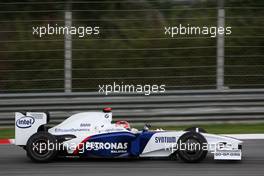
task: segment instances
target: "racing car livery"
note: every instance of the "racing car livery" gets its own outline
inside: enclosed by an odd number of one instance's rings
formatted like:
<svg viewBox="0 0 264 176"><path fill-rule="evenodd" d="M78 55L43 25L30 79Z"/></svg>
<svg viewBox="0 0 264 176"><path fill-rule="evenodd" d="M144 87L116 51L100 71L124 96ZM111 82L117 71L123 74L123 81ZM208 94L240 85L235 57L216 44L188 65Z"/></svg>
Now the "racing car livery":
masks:
<svg viewBox="0 0 264 176"><path fill-rule="evenodd" d="M101 112L86 112L74 114L56 126L49 128L47 125L49 121L49 117L48 113L40 112L28 112L24 113L18 112L15 113L15 144L22 147L26 150L28 157L34 161L39 162L49 162L57 157L92 158L128 158L159 157L167 157L173 159L179 158L185 162L200 162L206 157L208 152L213 153L215 160L241 160L242 155L241 148L242 141L233 138L206 133L206 131L200 128L190 128L183 131L168 131L159 129L155 130L149 130L147 125L140 131L130 127L129 123L125 121L118 121L112 124L112 115L111 108L106 108Z"/></svg>

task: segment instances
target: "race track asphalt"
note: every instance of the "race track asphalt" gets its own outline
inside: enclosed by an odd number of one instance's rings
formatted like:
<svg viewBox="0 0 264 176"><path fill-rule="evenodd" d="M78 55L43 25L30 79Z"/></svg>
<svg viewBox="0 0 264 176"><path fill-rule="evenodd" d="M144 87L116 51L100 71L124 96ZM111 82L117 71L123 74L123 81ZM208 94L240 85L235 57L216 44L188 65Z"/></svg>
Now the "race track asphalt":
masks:
<svg viewBox="0 0 264 176"><path fill-rule="evenodd" d="M69 176L67 175L105 176L160 176L215 176L225 175L234 176L264 176L264 140L246 140L243 146L243 161L237 162L223 162L215 161L210 157L201 163L192 164L186 163L182 163L181 161L163 160L96 160L92 159L88 160L60 160L49 163L41 164L32 162L27 158L24 150L23 149L13 145L0 145L0 175L6 176L11 175L46 175L44 176L54 175Z"/></svg>

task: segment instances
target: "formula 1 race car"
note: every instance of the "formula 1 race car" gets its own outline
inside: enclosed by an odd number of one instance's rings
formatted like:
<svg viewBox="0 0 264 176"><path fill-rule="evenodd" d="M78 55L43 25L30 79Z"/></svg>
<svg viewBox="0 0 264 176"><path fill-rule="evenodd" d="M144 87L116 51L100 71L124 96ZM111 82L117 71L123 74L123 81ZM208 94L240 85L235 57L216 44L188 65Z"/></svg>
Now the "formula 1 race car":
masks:
<svg viewBox="0 0 264 176"><path fill-rule="evenodd" d="M152 157L150 158L165 157L175 159L179 158L185 162L200 162L206 157L208 152L213 153L215 160L241 160L242 155L241 148L242 141L233 138L205 133L207 132L203 129L195 127L180 131L149 130L148 124L140 131L130 127L129 123L125 121L119 121L112 124L112 115L111 108L104 108L103 112L88 112L78 113L73 115L54 127L48 128L47 125L49 118L48 113L40 112L28 112L24 113L16 112L15 115L16 120L15 135L15 144L22 147L26 150L28 157L34 161L39 162L49 162L57 157L78 158L135 158Z"/></svg>

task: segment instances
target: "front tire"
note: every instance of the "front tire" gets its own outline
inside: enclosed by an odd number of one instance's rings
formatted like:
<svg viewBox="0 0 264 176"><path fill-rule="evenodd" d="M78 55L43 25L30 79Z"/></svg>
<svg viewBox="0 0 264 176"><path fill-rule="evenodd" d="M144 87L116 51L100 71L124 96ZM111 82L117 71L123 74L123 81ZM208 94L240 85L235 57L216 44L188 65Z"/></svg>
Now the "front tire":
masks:
<svg viewBox="0 0 264 176"><path fill-rule="evenodd" d="M199 134L201 133L191 132L186 132L180 137L177 144L178 144L178 154L179 158L185 162L192 163L196 163L201 161L205 159L206 156L208 151L206 150L207 148L207 142L203 135ZM205 145L206 147L206 148L204 147Z"/></svg>
<svg viewBox="0 0 264 176"><path fill-rule="evenodd" d="M56 156L57 155L57 151L56 149L58 145L56 138L51 134L47 132L41 131L42 132L38 132L32 135L27 142L26 148L27 154L28 157L32 160L36 162L49 162L53 160Z"/></svg>
<svg viewBox="0 0 264 176"><path fill-rule="evenodd" d="M190 127L186 129L183 131L188 131L195 132L199 133L197 132L202 133L206 133L208 132L204 129L199 127Z"/></svg>

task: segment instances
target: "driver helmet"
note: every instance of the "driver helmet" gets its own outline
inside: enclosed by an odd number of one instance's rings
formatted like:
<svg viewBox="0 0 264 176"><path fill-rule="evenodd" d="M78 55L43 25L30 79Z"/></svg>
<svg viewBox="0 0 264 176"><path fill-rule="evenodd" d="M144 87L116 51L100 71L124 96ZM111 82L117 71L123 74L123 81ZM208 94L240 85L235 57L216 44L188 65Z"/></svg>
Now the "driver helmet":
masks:
<svg viewBox="0 0 264 176"><path fill-rule="evenodd" d="M125 121L117 121L115 124L116 126L121 127L128 129L130 129L130 125L129 122Z"/></svg>

